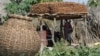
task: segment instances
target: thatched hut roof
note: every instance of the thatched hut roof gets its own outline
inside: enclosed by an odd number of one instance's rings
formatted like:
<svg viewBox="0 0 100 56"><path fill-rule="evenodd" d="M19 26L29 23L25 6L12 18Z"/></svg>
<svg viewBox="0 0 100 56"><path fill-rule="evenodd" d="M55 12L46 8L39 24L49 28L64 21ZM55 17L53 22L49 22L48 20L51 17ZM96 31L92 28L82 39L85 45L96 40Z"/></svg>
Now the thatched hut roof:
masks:
<svg viewBox="0 0 100 56"><path fill-rule="evenodd" d="M58 17L58 15L61 19L63 14L64 18L66 17L67 18L82 18L79 16L86 14L87 14L87 10L86 6L78 3L70 2L47 2L45 3L41 3L33 5L31 10L29 14L32 15L36 15L34 16L42 14L47 16L47 15L51 17L50 15L54 15L52 16L57 15L54 17ZM49 18L49 17L48 16L48 18Z"/></svg>

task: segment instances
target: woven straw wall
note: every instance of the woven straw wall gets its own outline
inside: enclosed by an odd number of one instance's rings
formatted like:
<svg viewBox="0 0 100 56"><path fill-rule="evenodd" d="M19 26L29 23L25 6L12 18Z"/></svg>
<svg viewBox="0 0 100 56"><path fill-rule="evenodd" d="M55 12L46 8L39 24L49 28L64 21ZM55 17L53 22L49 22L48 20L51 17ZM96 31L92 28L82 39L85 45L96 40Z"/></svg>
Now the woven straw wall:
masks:
<svg viewBox="0 0 100 56"><path fill-rule="evenodd" d="M37 53L40 47L40 38L37 32L36 32L34 27L31 21L24 20L16 18L10 18L8 21L1 26L0 27L0 52L2 56L20 56L22 54L26 56L34 56L35 54L36 53Z"/></svg>

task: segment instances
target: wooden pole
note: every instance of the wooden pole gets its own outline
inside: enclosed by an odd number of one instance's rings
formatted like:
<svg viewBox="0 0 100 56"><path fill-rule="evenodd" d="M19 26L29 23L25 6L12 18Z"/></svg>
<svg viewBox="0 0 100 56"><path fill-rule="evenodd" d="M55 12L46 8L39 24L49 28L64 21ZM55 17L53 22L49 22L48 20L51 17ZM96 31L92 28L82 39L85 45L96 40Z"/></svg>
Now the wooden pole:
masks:
<svg viewBox="0 0 100 56"><path fill-rule="evenodd" d="M60 25L60 32L61 36L59 36L64 38L63 35L63 27L62 29L63 25L63 20L61 18Z"/></svg>
<svg viewBox="0 0 100 56"><path fill-rule="evenodd" d="M51 33L52 31L52 40L54 45L55 45L55 41L54 36L55 32L54 34L56 26L56 18L54 18L54 22L52 24L52 28Z"/></svg>
<svg viewBox="0 0 100 56"><path fill-rule="evenodd" d="M60 30L61 36L63 41L65 42L66 40L65 41L64 29L64 19L61 19Z"/></svg>
<svg viewBox="0 0 100 56"><path fill-rule="evenodd" d="M64 30L65 20L63 18L62 23L62 33L63 41L66 42L65 38L65 34Z"/></svg>
<svg viewBox="0 0 100 56"><path fill-rule="evenodd" d="M87 45L87 44L89 41L88 42L89 39L88 35L87 24L86 15L84 16L85 22L85 30L86 28L85 33L85 37L86 35L85 39L85 43L87 40L87 43L84 44Z"/></svg>
<svg viewBox="0 0 100 56"><path fill-rule="evenodd" d="M41 14L39 18L40 26L40 36L42 33L43 31L43 23L42 16ZM41 42L40 54L40 56L42 56L42 54L44 47L43 43ZM40 37L41 41L42 40L41 36Z"/></svg>
<svg viewBox="0 0 100 56"><path fill-rule="evenodd" d="M87 37L87 25L86 27L87 23L86 20L86 16L85 14L83 18L84 19L84 23L83 27L84 25L83 29L85 33L85 37L81 36L82 40L82 46L86 46L87 44L86 45Z"/></svg>
<svg viewBox="0 0 100 56"><path fill-rule="evenodd" d="M14 14L9 14L8 16L11 18L23 19L24 20L32 21L34 19L31 17L25 16Z"/></svg>

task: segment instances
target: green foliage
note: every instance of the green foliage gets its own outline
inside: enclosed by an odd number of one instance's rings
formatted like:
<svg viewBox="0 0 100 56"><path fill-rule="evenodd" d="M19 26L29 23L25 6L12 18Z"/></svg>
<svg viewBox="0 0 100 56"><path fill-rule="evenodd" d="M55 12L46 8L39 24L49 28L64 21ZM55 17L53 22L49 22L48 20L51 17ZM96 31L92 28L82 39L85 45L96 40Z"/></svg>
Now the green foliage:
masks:
<svg viewBox="0 0 100 56"><path fill-rule="evenodd" d="M41 0L41 2L60 2L64 0L62 0Z"/></svg>
<svg viewBox="0 0 100 56"><path fill-rule="evenodd" d="M32 5L40 2L40 0L23 0L20 2L19 3L13 0L12 1L12 2L8 4L7 3L5 10L6 8L7 13L14 14L18 14L25 15L29 12Z"/></svg>
<svg viewBox="0 0 100 56"><path fill-rule="evenodd" d="M89 5L90 6L95 7L100 5L100 0L90 0L88 1Z"/></svg>
<svg viewBox="0 0 100 56"><path fill-rule="evenodd" d="M97 6L97 2L94 1L96 0L89 0L89 6Z"/></svg>
<svg viewBox="0 0 100 56"><path fill-rule="evenodd" d="M8 16L3 16L4 21L7 21L8 20Z"/></svg>
<svg viewBox="0 0 100 56"><path fill-rule="evenodd" d="M13 3L17 3L18 4L22 2L22 0L9 0Z"/></svg>
<svg viewBox="0 0 100 56"><path fill-rule="evenodd" d="M78 48L70 47L67 46L63 43L57 43L53 48L53 50L51 50L47 48L44 49L42 56L100 56L100 46L98 47L85 47L87 46L81 47L76 47ZM41 56L39 54L36 56Z"/></svg>

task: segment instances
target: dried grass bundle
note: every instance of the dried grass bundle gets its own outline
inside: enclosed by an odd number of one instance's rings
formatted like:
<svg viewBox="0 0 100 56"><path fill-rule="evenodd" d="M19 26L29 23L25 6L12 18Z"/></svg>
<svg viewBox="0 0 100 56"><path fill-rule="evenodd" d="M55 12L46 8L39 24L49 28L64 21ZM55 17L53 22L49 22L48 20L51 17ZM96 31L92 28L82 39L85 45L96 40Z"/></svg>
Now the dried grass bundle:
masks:
<svg viewBox="0 0 100 56"><path fill-rule="evenodd" d="M33 5L31 10L30 13L48 13L49 12L49 8L47 4L37 4Z"/></svg>
<svg viewBox="0 0 100 56"><path fill-rule="evenodd" d="M76 12L87 12L87 10L85 6L86 5L78 4L80 3L67 2L48 2L44 3L40 3L32 6L32 11L31 9L30 13L40 13L38 14L45 13L63 13Z"/></svg>
<svg viewBox="0 0 100 56"><path fill-rule="evenodd" d="M27 56L34 56L36 54L40 47L40 38L38 34L35 30L35 28L32 23L32 22L27 20L15 18L10 18L8 21L1 26L0 27L0 52L2 56L20 56L21 54Z"/></svg>

